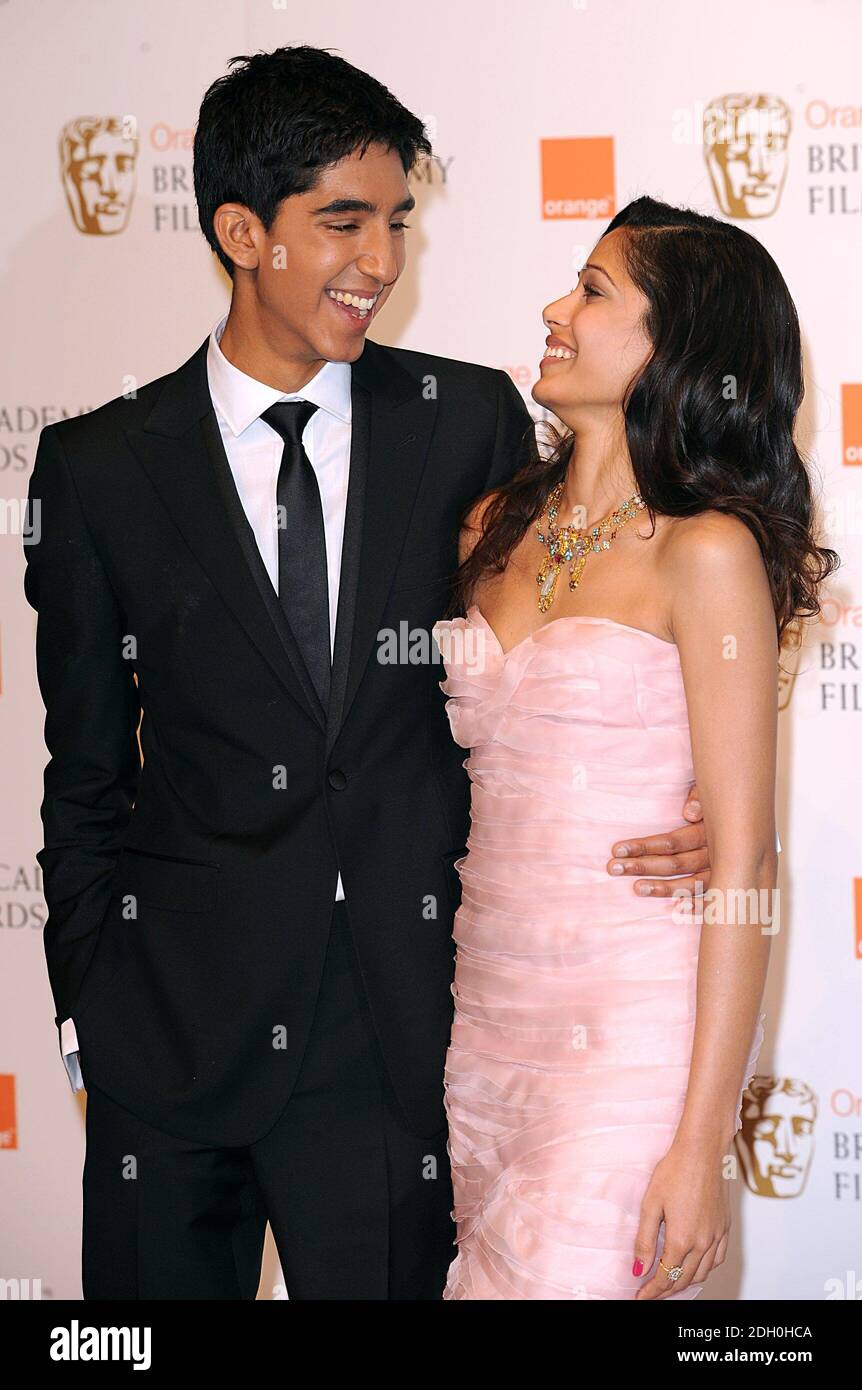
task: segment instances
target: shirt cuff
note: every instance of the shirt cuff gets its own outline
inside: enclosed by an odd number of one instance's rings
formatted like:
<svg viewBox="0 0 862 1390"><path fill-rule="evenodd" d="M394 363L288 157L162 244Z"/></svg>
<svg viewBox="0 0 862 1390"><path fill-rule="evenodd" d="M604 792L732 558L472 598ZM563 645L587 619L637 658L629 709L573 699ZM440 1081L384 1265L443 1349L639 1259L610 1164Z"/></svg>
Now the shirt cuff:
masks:
<svg viewBox="0 0 862 1390"><path fill-rule="evenodd" d="M78 1042L73 1020L69 1018L63 1021L60 1030L60 1048L63 1061L69 1080L71 1089L75 1091L83 1089L83 1083L78 1050Z"/></svg>

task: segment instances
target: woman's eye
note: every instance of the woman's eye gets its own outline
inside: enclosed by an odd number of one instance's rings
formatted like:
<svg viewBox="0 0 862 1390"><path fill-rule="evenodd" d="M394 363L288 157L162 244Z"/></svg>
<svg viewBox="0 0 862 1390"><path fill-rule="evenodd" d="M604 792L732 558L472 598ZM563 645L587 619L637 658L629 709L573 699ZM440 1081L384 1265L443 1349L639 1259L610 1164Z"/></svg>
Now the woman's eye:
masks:
<svg viewBox="0 0 862 1390"><path fill-rule="evenodd" d="M585 282L580 286L571 287L570 294L575 294L579 288L583 290L585 296L593 296L602 297L601 293L590 284Z"/></svg>

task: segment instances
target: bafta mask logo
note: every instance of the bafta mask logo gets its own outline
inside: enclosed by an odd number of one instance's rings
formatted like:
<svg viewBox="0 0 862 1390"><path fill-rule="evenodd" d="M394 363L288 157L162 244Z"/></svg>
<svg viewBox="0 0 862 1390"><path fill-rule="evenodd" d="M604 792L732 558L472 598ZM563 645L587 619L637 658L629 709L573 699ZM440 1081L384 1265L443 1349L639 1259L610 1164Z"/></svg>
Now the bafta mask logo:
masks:
<svg viewBox="0 0 862 1390"><path fill-rule="evenodd" d="M787 172L789 138L791 129L791 110L781 98L766 94L734 94L720 97L709 103L704 112L703 135L706 162L717 203L726 216L738 219L769 217L776 211Z"/></svg>
<svg viewBox="0 0 862 1390"><path fill-rule="evenodd" d="M756 1075L743 1097L742 1124L734 1139L746 1185L755 1195L774 1198L792 1198L801 1195L812 1162L817 1105L816 1095L807 1084L793 1079Z"/></svg>
<svg viewBox="0 0 862 1390"><path fill-rule="evenodd" d="M134 118L93 117L87 116L68 121L62 129L59 144L61 174L68 204L76 227L84 234L109 235L123 231L127 225L135 188L135 169L139 143Z"/></svg>

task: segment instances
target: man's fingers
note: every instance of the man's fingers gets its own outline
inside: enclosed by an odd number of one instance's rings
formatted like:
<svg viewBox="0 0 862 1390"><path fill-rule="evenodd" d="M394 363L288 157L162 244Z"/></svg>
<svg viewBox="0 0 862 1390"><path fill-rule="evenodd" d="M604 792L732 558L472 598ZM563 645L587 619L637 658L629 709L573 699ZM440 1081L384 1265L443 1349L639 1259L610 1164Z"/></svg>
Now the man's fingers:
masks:
<svg viewBox="0 0 862 1390"><path fill-rule="evenodd" d="M705 848L704 824L700 821L693 824L684 825L668 833L620 842L612 846L613 857L634 858L649 856L665 856L678 854Z"/></svg>
<svg viewBox="0 0 862 1390"><path fill-rule="evenodd" d="M709 873L705 872L694 876L682 877L671 879L635 879L632 890L640 896L685 898L690 899L702 897L709 885Z"/></svg>
<svg viewBox="0 0 862 1390"><path fill-rule="evenodd" d="M622 859L614 859L607 861L608 872L615 876L627 875L636 877L653 876L665 877L678 874L696 874L708 868L709 864L707 850L694 850L688 852L665 855L651 855Z"/></svg>
<svg viewBox="0 0 862 1390"><path fill-rule="evenodd" d="M701 820L703 812L701 803L699 799L699 794L696 784L692 784L682 813L691 821Z"/></svg>

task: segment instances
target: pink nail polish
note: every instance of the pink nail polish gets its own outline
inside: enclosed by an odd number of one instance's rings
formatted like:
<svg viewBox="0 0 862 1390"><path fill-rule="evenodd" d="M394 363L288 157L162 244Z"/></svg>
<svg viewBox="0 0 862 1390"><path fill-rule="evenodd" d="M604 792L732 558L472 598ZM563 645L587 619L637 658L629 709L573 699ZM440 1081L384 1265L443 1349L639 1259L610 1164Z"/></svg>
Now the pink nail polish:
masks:
<svg viewBox="0 0 862 1390"><path fill-rule="evenodd" d="M642 1275L644 1267L640 1258L636 1258L633 1264L632 1271L633 1276L638 1277Z"/></svg>

